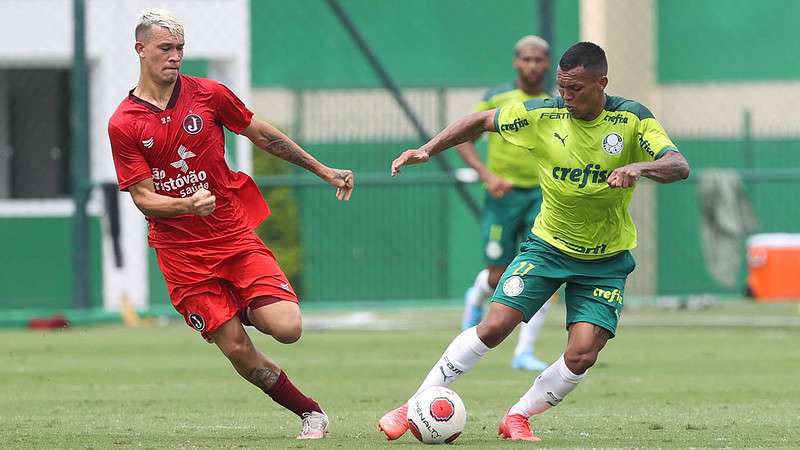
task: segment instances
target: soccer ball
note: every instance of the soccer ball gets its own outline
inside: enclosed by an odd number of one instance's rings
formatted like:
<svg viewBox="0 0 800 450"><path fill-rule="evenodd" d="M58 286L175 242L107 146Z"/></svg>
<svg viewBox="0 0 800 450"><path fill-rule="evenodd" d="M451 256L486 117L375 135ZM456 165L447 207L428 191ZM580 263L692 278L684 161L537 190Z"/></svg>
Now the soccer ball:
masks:
<svg viewBox="0 0 800 450"><path fill-rule="evenodd" d="M463 403L459 396L452 390L444 387L431 387L415 396L409 403L407 418L411 432L420 441L427 444L434 444L451 443L463 432L466 420L466 411Z"/></svg>

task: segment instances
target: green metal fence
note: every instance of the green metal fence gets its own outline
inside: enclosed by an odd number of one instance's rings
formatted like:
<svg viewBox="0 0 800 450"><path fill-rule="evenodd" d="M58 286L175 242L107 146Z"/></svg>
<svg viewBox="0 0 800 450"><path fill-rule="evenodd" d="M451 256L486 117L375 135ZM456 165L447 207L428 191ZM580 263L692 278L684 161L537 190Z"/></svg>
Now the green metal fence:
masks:
<svg viewBox="0 0 800 450"><path fill-rule="evenodd" d="M405 130L409 125L378 93L374 99L360 90L361 100L345 100L353 92L297 90L293 118L289 122L293 137L329 165L354 169L357 175L357 191L349 205L335 202L333 190L305 173L258 178L268 197L275 186L290 186L297 203L301 263L292 277L305 301L336 301L459 298L482 265L478 223L455 194L453 178L439 171L433 163L407 168L401 177L393 179L388 176L389 163L403 150L421 144ZM688 182L656 186L655 220L639 223L640 236L654 236L657 242L652 263L657 265L650 294L663 295L710 293L741 295L746 291L743 241L741 270L734 288L719 285L709 274L702 251L700 232L702 218L697 188L704 169L727 168L740 170L760 224L756 232L800 232L800 208L793 207L793 198L800 184L800 139L793 137L778 139L755 138L747 127L742 134L709 139L673 137L692 165L694 173ZM453 92L433 88L409 92L417 113L426 118L433 132L453 118ZM443 153L456 167L463 167L454 151ZM474 183L469 190L482 202L482 188ZM336 126L361 117L357 125ZM645 271L644 263L641 258L639 271ZM264 227L273 226L271 218ZM283 213L275 209L276 218Z"/></svg>

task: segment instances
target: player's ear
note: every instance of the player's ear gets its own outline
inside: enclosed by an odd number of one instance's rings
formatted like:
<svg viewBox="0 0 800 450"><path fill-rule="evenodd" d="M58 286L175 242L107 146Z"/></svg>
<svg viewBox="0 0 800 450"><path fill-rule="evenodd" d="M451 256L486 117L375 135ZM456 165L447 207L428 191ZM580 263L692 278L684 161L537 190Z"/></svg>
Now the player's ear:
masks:
<svg viewBox="0 0 800 450"><path fill-rule="evenodd" d="M135 50L137 54L138 54L140 58L144 57L144 45L142 42L138 41L135 44Z"/></svg>
<svg viewBox="0 0 800 450"><path fill-rule="evenodd" d="M606 88L608 84L608 80L607 76L603 75L605 76L601 76L598 81L602 89L604 89Z"/></svg>

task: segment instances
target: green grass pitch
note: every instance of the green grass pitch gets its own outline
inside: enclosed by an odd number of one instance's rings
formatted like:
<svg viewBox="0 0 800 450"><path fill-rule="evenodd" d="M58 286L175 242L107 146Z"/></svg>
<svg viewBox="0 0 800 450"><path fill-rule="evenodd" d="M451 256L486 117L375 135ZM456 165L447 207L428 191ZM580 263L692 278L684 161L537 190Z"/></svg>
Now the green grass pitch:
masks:
<svg viewBox="0 0 800 450"><path fill-rule="evenodd" d="M181 323L149 328L101 326L50 332L0 330L0 448L334 448L338 449L422 447L409 433L396 442L387 443L376 430L376 419L410 395L457 331L461 311L452 308L354 313L313 312L306 314L307 330L299 344L285 346L259 334L255 343L282 365L294 382L320 402L332 419L330 437L319 442L297 442L300 421L237 376L218 350ZM626 312L617 337L609 343L587 378L562 404L533 420L534 430L544 439L539 448L739 448L800 446L800 315L797 304L759 305L739 301L704 311L659 311L643 309ZM510 370L509 363L517 335L513 335L469 373L452 385L467 405L467 428L454 445L459 448L518 448L532 444L502 442L495 436L499 417L531 385L533 374ZM552 310L537 347L539 356L552 360L561 353L566 335L563 326L564 309L559 305Z"/></svg>

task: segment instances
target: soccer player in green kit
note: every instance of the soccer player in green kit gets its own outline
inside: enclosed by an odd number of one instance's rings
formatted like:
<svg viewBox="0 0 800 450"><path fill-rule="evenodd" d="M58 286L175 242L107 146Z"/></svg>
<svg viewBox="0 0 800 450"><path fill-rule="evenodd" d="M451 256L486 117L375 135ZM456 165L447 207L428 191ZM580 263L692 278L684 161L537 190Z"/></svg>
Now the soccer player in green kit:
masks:
<svg viewBox="0 0 800 450"><path fill-rule="evenodd" d="M402 166L426 162L433 155L473 138L484 131L498 132L507 141L532 150L540 170L543 204L530 235L500 280L488 313L478 326L465 330L453 340L419 387L417 393L433 386L446 386L475 366L485 353L505 339L521 321L529 320L556 289L565 283L568 341L564 353L535 379L533 385L505 414L497 431L504 439L540 441L530 428L529 418L557 405L574 389L597 359L599 352L614 335L623 304L625 280L636 265L629 251L636 246L636 230L628 210L635 184L642 176L664 184L688 178L689 165L648 109L634 101L607 95L607 63L604 51L594 43L580 42L569 48L560 60L557 76L559 97L551 100L536 99L490 111L473 113L453 123L420 148L403 152L392 164L391 173L396 176ZM389 440L399 438L408 427L405 404L385 414L378 423Z"/></svg>
<svg viewBox="0 0 800 450"><path fill-rule="evenodd" d="M536 161L528 149L508 142L497 134L489 134L486 164L480 160L474 143L470 140L457 147L458 153L466 163L478 173L485 186L486 192L481 227L486 268L478 273L473 285L466 291L462 330L476 326L482 318L484 303L493 293L503 272L516 255L520 241L527 235L534 220L540 209L542 198ZM490 89L476 107L475 111L484 111L536 98L543 99L550 97L544 91L544 80L550 66L549 45L542 37L528 35L519 39L514 48L515 52L513 63L518 75L514 81ZM542 371L548 364L534 357L534 345L544 321L551 302L546 302L528 322L522 324L512 362L512 368L536 371Z"/></svg>

